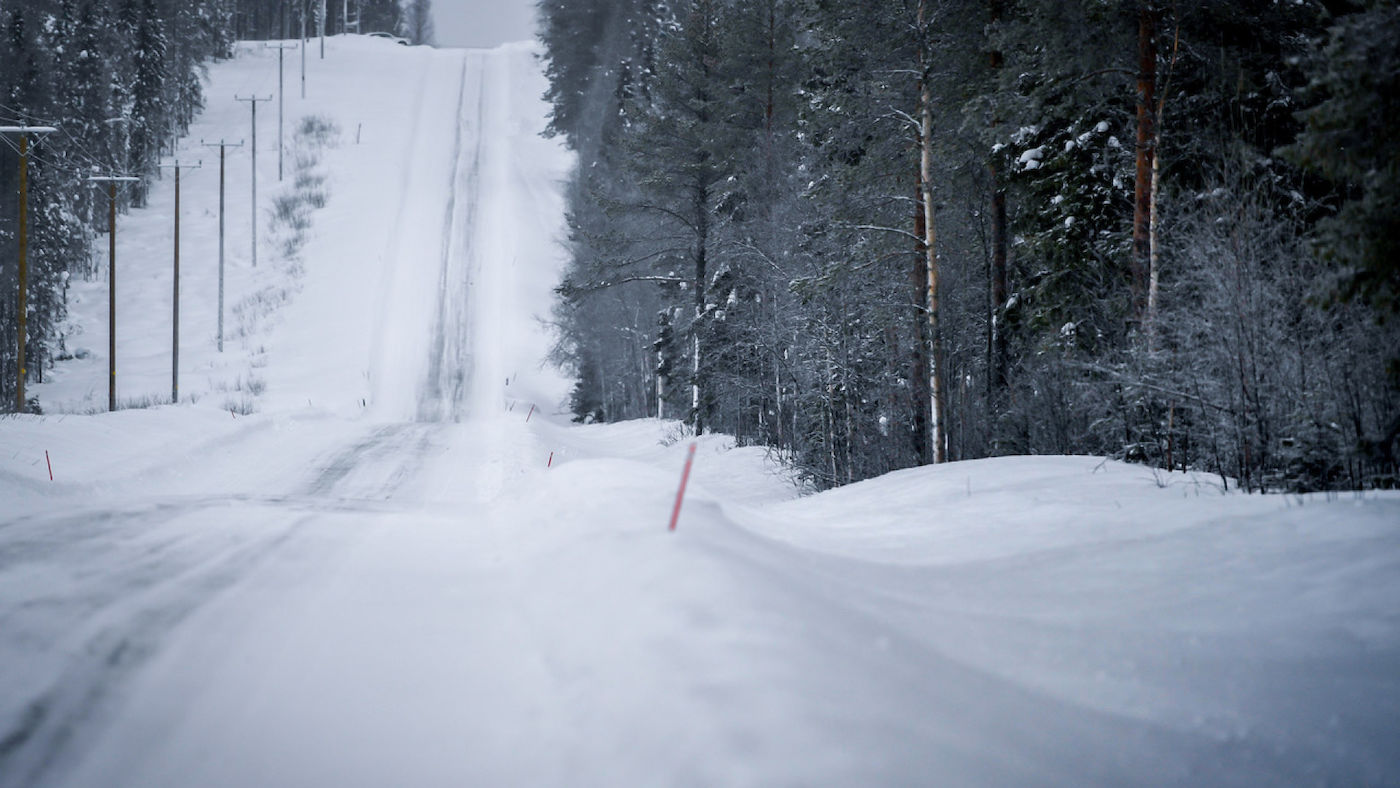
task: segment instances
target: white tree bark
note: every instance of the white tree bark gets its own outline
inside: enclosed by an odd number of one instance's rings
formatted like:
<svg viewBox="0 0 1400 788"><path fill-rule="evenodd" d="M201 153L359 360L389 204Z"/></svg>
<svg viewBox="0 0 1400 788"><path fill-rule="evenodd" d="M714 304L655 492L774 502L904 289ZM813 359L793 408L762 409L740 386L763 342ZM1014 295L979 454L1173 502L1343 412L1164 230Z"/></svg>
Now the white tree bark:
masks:
<svg viewBox="0 0 1400 788"><path fill-rule="evenodd" d="M928 354L929 372L930 415L929 424L933 464L946 461L943 399L944 395L940 328L939 323L939 273L937 257L935 211L932 189L933 145L933 116L931 91L925 79L920 86L920 170L924 215L924 242L927 287L925 307L927 311L930 350ZM927 17L927 0L921 0L918 12L918 27L922 35ZM923 54L920 66L926 66Z"/></svg>

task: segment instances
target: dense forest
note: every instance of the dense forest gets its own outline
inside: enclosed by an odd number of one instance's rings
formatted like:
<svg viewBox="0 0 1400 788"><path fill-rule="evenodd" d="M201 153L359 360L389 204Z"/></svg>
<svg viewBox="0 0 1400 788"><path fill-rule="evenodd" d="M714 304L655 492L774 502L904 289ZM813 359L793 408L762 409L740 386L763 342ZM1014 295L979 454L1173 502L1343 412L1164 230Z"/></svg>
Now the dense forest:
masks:
<svg viewBox="0 0 1400 788"><path fill-rule="evenodd" d="M569 194L570 263L557 313L564 334L556 353L579 377L572 404L580 421L662 416L773 448L823 488L925 463L1018 453L1082 453L1218 474L1254 491L1395 487L1400 429L1400 262L1400 8L1394 3L1303 0L541 0L540 9L553 127L580 156Z"/></svg>
<svg viewBox="0 0 1400 788"><path fill-rule="evenodd" d="M205 62L231 56L235 41L299 35L303 17L313 32L320 4L314 0L3 0L0 4L0 127L49 126L56 133L24 135L29 148L26 361L27 381L42 382L45 370L66 353L64 330L66 286L72 277L94 277L105 262L92 256L97 233L106 231L106 194L88 182L90 175L119 173L140 176L144 181L118 194L121 209L143 204L148 181L159 176L158 164L203 106L202 74ZM17 410L19 183L21 134L0 134L0 412ZM346 10L363 31L398 31L404 13L396 0L330 0L324 5L328 32L340 31ZM26 410L42 407L26 395Z"/></svg>

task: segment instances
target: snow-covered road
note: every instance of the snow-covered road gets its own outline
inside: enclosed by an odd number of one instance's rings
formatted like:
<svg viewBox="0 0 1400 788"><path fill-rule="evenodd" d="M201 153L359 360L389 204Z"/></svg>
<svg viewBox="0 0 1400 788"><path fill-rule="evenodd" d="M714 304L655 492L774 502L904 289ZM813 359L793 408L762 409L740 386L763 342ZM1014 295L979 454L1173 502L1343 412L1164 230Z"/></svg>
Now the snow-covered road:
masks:
<svg viewBox="0 0 1400 788"><path fill-rule="evenodd" d="M38 497L30 514L0 529L0 631L4 633L3 693L0 693L0 784L189 784L213 742L236 754L254 728L285 738L304 724L295 708L320 719L324 747L302 733L295 757L239 759L241 768L219 768L194 780L200 784L300 784L330 780L332 759L344 763L343 782L396 782L407 762L395 755L415 747L427 719L416 726L411 720L440 703L461 704L459 714L485 720L462 693L420 691L427 684L450 688L473 676L480 688L498 685L512 642L478 630L491 604L465 604L451 589L454 564L465 554L478 556L486 530L462 529L464 512L485 511L539 453L515 400L535 396L540 403L559 399L558 376L538 369L545 350L536 317L547 305L557 238L539 216L558 216L557 184L568 160L536 136L541 85L532 49L512 46L491 52L416 53L416 62L403 69L410 89L410 140L385 154L395 173L397 208L379 256L361 255L358 266L311 267L309 286L282 331L290 359L272 359L271 402L351 399L333 383L306 371L318 344L343 359L361 337L367 358L365 415L349 420L312 409L220 427L217 438L172 451L159 440L139 453L146 464L133 474L102 448L87 475L114 480L53 500ZM197 718L221 726L249 727L243 735L199 730L179 707L207 694ZM408 622L433 622L469 651L442 649ZM367 320L346 308L373 297L372 331L337 337L333 332ZM516 256L531 254L539 282L515 280ZM394 702L352 714L360 688ZM339 746L383 767L365 773L355 757L331 757ZM545 231L536 238L514 238L515 230L533 223ZM505 597L496 584L476 582L484 599ZM247 665L254 666L263 694L249 695ZM496 661L470 656L495 643ZM347 277L378 274L370 288ZM441 725L440 736L460 736L458 726ZM378 259L378 272L364 270L363 258ZM350 195L383 203L385 193ZM239 653L231 644L272 648ZM212 424L183 425L199 436Z"/></svg>
<svg viewBox="0 0 1400 788"><path fill-rule="evenodd" d="M555 411L567 384L541 365L549 340L539 324L558 274L565 154L535 134L545 120L538 61L525 45L483 53L339 47L368 75L324 110L350 126L355 102L397 102L401 126L367 133L403 143L327 154L395 174L373 182L338 175L324 233L307 241L305 283L268 342L264 412L246 416L207 406L0 421L0 638L0 786L46 786L1394 784L1400 777L1400 496L1269 498L1219 494L1207 481L1083 457L1007 458L909 471L802 500L762 453L707 435L678 533L664 531L685 447L669 422L575 427ZM35 460L47 449L59 459L52 484Z"/></svg>

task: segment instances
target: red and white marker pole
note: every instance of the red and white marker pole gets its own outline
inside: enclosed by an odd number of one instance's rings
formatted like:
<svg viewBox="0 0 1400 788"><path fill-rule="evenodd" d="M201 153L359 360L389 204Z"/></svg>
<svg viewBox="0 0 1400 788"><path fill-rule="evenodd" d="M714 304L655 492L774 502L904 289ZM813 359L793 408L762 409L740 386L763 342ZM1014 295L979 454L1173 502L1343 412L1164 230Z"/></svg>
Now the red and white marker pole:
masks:
<svg viewBox="0 0 1400 788"><path fill-rule="evenodd" d="M54 480L51 462L48 450L45 450L46 462L51 483Z"/></svg>
<svg viewBox="0 0 1400 788"><path fill-rule="evenodd" d="M552 460L555 453L551 450L547 463L547 468L552 466Z"/></svg>
<svg viewBox="0 0 1400 788"><path fill-rule="evenodd" d="M684 495L691 470L696 449L696 443L692 443L689 447L685 464L669 527L669 531L675 531Z"/></svg>

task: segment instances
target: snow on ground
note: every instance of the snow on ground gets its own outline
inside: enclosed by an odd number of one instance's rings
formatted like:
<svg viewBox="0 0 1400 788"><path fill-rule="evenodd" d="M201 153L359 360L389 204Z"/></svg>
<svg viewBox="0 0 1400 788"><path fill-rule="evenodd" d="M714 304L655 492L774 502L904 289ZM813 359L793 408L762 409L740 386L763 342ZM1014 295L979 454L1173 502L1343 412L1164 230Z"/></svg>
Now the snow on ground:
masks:
<svg viewBox="0 0 1400 788"><path fill-rule="evenodd" d="M340 133L311 169L326 176L328 199L293 255L269 232L255 271L245 245L230 244L230 301L258 308L221 357L213 348L210 207L218 185L205 168L187 178L182 404L88 415L105 405L105 278L75 287L74 337L95 355L59 367L39 390L48 415L0 419L0 785L788 785L1395 784L1400 778L1400 495L1284 496L1223 495L1211 480L1082 457L1002 458L911 470L809 497L763 451L705 435L677 533L665 531L688 441L671 421L575 426L559 411L568 383L542 363L550 339L541 325L562 260L560 186L570 159L541 137L544 85L531 47L443 52L340 37L309 62L308 100L289 97L289 127L307 113L333 120ZM123 398L158 397L168 385L168 181L121 225ZM237 137L248 111L229 97L275 87L275 54L250 46L210 71L209 106L190 136ZM260 106L259 165L266 206L277 197L274 126ZM230 238L245 237L247 214L230 220Z"/></svg>

